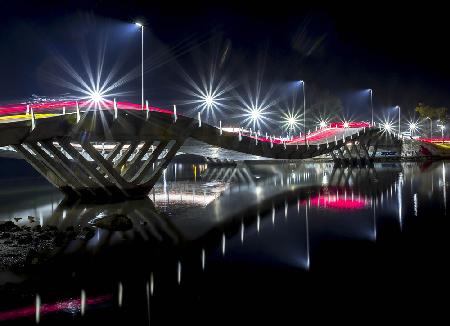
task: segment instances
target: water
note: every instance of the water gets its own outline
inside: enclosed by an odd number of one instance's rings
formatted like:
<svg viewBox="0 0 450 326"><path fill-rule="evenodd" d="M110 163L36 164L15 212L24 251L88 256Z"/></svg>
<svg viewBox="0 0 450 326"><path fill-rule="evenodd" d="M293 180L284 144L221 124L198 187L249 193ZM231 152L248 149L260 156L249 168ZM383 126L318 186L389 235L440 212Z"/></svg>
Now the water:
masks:
<svg viewBox="0 0 450 326"><path fill-rule="evenodd" d="M22 275L1 274L3 282L14 280L15 284L3 285L1 299L4 322L14 324L73 324L98 322L143 325L179 322L201 324L219 323L266 322L268 318L276 318L278 323L333 320L358 323L389 318L413 319L418 315L426 315L429 321L442 315L448 289L447 246L447 191L449 163L395 163L377 164L372 168L336 168L329 163L273 164L251 164L217 168L205 165L171 164L148 199L121 203L97 205L66 201L40 178L32 177L2 181L0 220L31 215L42 225L55 225L62 230L71 225L88 225L91 220L103 214L122 213L133 221L133 230L123 232L100 230L89 241L73 240L57 259ZM27 225L27 218L18 221L18 225Z"/></svg>

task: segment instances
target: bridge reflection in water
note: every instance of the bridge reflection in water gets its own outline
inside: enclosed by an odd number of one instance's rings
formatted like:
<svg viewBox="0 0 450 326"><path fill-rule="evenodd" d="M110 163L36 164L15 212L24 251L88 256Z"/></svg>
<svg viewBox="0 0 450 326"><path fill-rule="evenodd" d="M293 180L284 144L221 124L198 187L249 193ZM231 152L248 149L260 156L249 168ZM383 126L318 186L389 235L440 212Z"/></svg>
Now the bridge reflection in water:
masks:
<svg viewBox="0 0 450 326"><path fill-rule="evenodd" d="M417 216L420 195L446 196L445 166L438 164L429 170L425 186L419 190L415 184L420 166L412 164L375 164L373 168L336 167L331 164L244 164L228 167L208 167L204 165L171 164L147 198L119 203L96 205L87 203L62 201L51 209L46 198L34 209L43 215L39 223L65 228L71 225L84 226L99 215L122 214L133 220L133 228L128 231L110 231L98 229L94 237L86 242L76 240L61 251L66 255L85 259L63 260L73 265L51 271L46 268L35 273L42 275L37 291L49 301L61 299L48 294L51 281L61 285L68 281L64 271L76 272L78 282L89 288L90 279L114 282L111 304L116 305L135 293L129 273L133 270L132 279L145 280L140 283L148 304L154 291L163 291L197 278L196 274L214 267L222 261L243 261L259 264L265 261L307 270L315 264L314 250L323 240L341 237L376 242L379 219L393 218L399 230L403 228L407 207L413 205L412 212ZM408 192L413 202L404 198L403 192ZM11 206L8 216L18 216ZM86 256L94 258L86 264ZM35 200L39 204L39 197L36 193ZM18 221L24 225L28 221Z"/></svg>

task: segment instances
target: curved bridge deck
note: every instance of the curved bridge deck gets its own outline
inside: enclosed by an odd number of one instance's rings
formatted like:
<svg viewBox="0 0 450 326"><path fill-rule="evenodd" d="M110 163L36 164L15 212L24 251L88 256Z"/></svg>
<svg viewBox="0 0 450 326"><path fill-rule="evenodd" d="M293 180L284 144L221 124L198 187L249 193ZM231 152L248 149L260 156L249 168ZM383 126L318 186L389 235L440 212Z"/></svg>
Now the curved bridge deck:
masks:
<svg viewBox="0 0 450 326"><path fill-rule="evenodd" d="M12 107L0 109L3 114L7 110L10 115L3 115L4 119L0 123L0 147L10 146L14 149L53 184L67 194L85 197L111 196L134 197L146 196L174 156L179 152L197 154L213 159L239 160L266 159L303 159L329 154L336 158L356 154L359 159L370 159L368 146L375 146L380 139L394 137L382 133L376 128L357 127L353 128L324 128L308 135L305 140L301 136L286 140L270 137L264 137L247 131L229 132L188 117L174 114L170 111L154 108L142 111L138 105L127 103L119 103L111 109L89 109L82 113L78 105L74 107L65 102L67 108L61 109L61 103L30 109L28 114L23 115L25 107ZM21 109L22 116L17 117Z"/></svg>

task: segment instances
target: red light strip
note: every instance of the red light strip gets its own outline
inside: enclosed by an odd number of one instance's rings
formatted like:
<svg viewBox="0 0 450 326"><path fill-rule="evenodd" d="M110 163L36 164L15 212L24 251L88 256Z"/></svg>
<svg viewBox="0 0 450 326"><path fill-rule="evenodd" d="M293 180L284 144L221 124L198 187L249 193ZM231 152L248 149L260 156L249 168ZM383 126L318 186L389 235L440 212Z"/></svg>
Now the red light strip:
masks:
<svg viewBox="0 0 450 326"><path fill-rule="evenodd" d="M46 314L64 310L78 308L76 309L81 309L81 299L68 299L68 300L56 302L57 303L45 304L41 305L40 312L41 316ZM36 313L36 308L34 305L28 307L7 311L0 312L0 321L10 320L15 319L34 316ZM103 303L112 299L112 295L102 295L94 298L86 299L86 305L93 305Z"/></svg>
<svg viewBox="0 0 450 326"><path fill-rule="evenodd" d="M321 141L328 138L332 138L337 134L339 130L345 128L343 122L338 122L334 123L330 123L327 127L319 129L307 135L306 138L307 142ZM58 109L60 110L64 107L68 110L75 110L77 101L69 100L71 101L56 101L40 103L30 104L30 106L34 111ZM20 104L11 104L0 106L0 115L24 114L27 108L27 104L22 103ZM117 102L118 109L135 110L142 110L141 104L137 104L129 102ZM305 141L304 137L294 137L293 139L284 141L278 138L271 139L274 144L280 144L284 143L294 145L292 144L304 143ZM370 127L370 124L365 122L349 122L347 128L361 128ZM165 109L154 107L149 107L149 111L158 112L172 115L174 114L172 110ZM112 100L104 100L100 106L103 109L113 109L114 105ZM92 105L92 101L82 100L77 102L81 110ZM246 135L242 136L257 139L261 142L270 142L271 140L265 137L257 137Z"/></svg>
<svg viewBox="0 0 450 326"><path fill-rule="evenodd" d="M450 138L417 138L416 140L424 142L433 143L440 143L445 142L443 143L448 143L450 142Z"/></svg>

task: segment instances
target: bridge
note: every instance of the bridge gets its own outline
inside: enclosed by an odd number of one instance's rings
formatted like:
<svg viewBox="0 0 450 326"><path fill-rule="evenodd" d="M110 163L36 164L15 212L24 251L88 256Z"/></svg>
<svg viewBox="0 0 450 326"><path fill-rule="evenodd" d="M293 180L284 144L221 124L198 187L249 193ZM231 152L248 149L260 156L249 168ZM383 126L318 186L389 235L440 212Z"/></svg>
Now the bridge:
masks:
<svg viewBox="0 0 450 326"><path fill-rule="evenodd" d="M294 160L311 158L328 154L336 160L356 160L368 163L375 155L378 144L389 142L394 143L398 142L392 134L382 133L380 129L364 123L335 123L311 133L285 139L240 128L224 128L210 125L201 121L201 115L196 119L181 115L174 111L152 107L142 110L140 105L123 102L108 101L100 107L89 102L56 101L31 105L10 105L0 107L0 147L9 146L28 162L53 185L69 196L88 198L111 197L143 197L147 195L172 159L178 153L197 154L212 160L238 161L267 159L272 160Z"/></svg>

